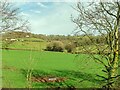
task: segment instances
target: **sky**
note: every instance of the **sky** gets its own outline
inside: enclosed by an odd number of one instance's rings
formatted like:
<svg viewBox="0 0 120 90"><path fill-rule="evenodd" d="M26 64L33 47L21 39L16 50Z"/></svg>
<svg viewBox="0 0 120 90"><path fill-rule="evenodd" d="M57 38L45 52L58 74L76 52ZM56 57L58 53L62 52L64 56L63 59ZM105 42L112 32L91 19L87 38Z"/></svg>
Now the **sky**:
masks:
<svg viewBox="0 0 120 90"><path fill-rule="evenodd" d="M16 7L19 7L21 12L19 14L24 18L29 20L30 24L31 32L37 34L44 34L48 35L52 34L59 35L65 35L72 34L72 33L74 30L76 26L71 20L71 15L76 16L77 14L77 13L72 7L72 6L74 7L76 3L74 2L14 2Z"/></svg>

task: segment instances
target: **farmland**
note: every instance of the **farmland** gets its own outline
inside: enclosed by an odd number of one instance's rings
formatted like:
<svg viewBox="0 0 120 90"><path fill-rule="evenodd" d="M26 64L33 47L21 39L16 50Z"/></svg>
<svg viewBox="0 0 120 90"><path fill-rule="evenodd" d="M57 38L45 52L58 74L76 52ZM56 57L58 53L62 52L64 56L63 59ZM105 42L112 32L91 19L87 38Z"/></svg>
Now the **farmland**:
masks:
<svg viewBox="0 0 120 90"><path fill-rule="evenodd" d="M106 69L101 65L103 64L97 63L95 59L91 58L91 54L100 59L100 54L98 54L98 51L96 47L93 43L96 43L99 47L101 49L102 47L102 49L107 47L107 45L103 45L105 44L100 39L98 43L98 37L94 36L90 36L94 39L94 42L90 42L86 37L78 36L62 36L52 35L48 36L42 35L29 35L32 37L26 37L27 33L23 32L12 32L9 36L9 33L4 35L2 39L2 61L3 87L6 88L101 88L104 84L105 86L105 82L101 81L103 78L96 76L99 75L107 77L107 74L101 70ZM102 57L101 59L107 66L107 60ZM104 51L108 53L108 48ZM47 50L47 47L50 48L50 50ZM89 42L89 44L86 43ZM82 38L84 39L79 39ZM83 42L86 41L88 42ZM82 46L84 45L85 47ZM63 51L58 51L61 50ZM80 53L75 53L78 52Z"/></svg>
<svg viewBox="0 0 120 90"><path fill-rule="evenodd" d="M16 31L14 35L8 33L9 36L3 36L2 41L2 61L3 81L3 87L6 88L34 88L59 88L57 87L64 88L96 88L101 87L106 84L102 82L102 78L101 78L96 75L100 75L105 76L105 73L101 71L105 68L99 63L95 62L95 60L94 59L89 57L90 53L85 52L85 51L81 45L80 47L81 44L85 44L86 43L80 40L78 41L77 37L71 36L44 36L44 38L39 38L44 35L39 35L39 37L38 38L36 34L35 36L29 35L32 37L25 37L26 33L20 32L17 33ZM93 44L88 45L84 46L91 52L99 59L99 55L97 54L97 50ZM56 46L58 46L62 47L62 44L64 47L62 52L52 50L50 51L45 50L48 45L50 46L55 45L57 45L51 48L55 47L60 48ZM67 44L68 46L68 50L71 49L71 52L64 51ZM73 42L81 42L80 43L80 45L77 45ZM107 46L102 46L101 44L100 48L104 48ZM76 54L75 53L76 51L81 52ZM14 40L16 41L11 41L11 37ZM58 43L57 39L61 39L58 41L61 43ZM23 33L21 34L19 36L19 33ZM103 59L105 63L106 60ZM84 39L86 40L86 36ZM5 39L8 38L7 40ZM69 45L71 44L72 46Z"/></svg>
<svg viewBox="0 0 120 90"><path fill-rule="evenodd" d="M109 90L114 89L120 88L120 61L119 59L120 55L119 50L120 52L120 29L119 31L120 25L120 4L118 1L114 2L107 2L105 3L101 1L97 3L91 2L68 2L62 3L61 1L55 2L26 2L22 3L14 1L15 2L9 2L9 0L2 0L0 3L0 12L1 10L0 17L0 43L1 59L2 59L0 63L1 67L0 78L2 79L2 83L1 88L29 88L27 89L36 88L55 88L59 89L64 88L73 89L80 88L100 88Z"/></svg>
<svg viewBox="0 0 120 90"><path fill-rule="evenodd" d="M17 88L24 87L22 88L28 87L28 82L26 79L26 73L28 69L32 69L32 71L34 75L43 76L61 77L66 79L62 82L33 82L31 83L31 87L35 88L37 87L41 88L60 87L78 87L82 88L93 87L100 87L101 83L100 78L97 77L96 74L100 74L104 75L102 71L101 71L103 67L99 64L95 62L91 59L86 56L88 55L81 54L78 56L76 56L76 54L63 53L55 52L31 51L13 50L3 50L2 53L3 53L2 56L3 80L3 87Z"/></svg>

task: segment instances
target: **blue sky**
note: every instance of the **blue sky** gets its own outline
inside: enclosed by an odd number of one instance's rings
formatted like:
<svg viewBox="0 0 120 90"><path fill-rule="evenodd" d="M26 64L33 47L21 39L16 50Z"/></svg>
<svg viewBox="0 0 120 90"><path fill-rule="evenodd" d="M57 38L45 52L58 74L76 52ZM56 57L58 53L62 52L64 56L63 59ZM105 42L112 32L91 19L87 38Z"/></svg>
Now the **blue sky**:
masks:
<svg viewBox="0 0 120 90"><path fill-rule="evenodd" d="M20 8L21 12L20 13L21 16L29 20L30 24L31 30L32 33L41 34L46 34L67 35L72 33L72 30L73 32L75 28L75 24L71 21L71 14L76 16L77 15L76 11L70 6L75 6L75 1L74 3L72 2L15 2L15 5Z"/></svg>

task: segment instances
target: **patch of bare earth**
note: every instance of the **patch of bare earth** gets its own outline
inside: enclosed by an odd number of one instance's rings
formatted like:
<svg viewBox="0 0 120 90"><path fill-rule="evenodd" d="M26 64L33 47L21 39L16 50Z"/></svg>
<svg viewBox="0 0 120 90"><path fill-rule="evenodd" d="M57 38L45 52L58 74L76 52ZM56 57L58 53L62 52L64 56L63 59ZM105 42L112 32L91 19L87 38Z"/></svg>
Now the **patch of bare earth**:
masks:
<svg viewBox="0 0 120 90"><path fill-rule="evenodd" d="M66 79L67 78L57 77L32 77L31 80L33 82L64 82Z"/></svg>

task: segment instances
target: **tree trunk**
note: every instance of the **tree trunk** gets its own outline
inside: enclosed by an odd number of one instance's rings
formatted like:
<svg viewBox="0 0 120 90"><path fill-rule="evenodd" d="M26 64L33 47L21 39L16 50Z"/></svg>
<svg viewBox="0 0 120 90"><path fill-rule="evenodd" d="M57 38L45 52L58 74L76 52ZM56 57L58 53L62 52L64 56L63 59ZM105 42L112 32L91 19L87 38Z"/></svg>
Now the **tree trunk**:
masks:
<svg viewBox="0 0 120 90"><path fill-rule="evenodd" d="M111 63L110 71L109 76L109 82L110 86L108 85L110 87L115 87L117 84L118 68L118 59L119 61L118 56L119 56L118 51L119 51L118 48L118 44L119 46L118 41L118 30L119 32L118 28L119 30L120 18L120 9L119 7L117 14L117 18L114 32L114 40L113 38L114 44L113 42L114 46L113 44L114 48L113 53L113 59Z"/></svg>

